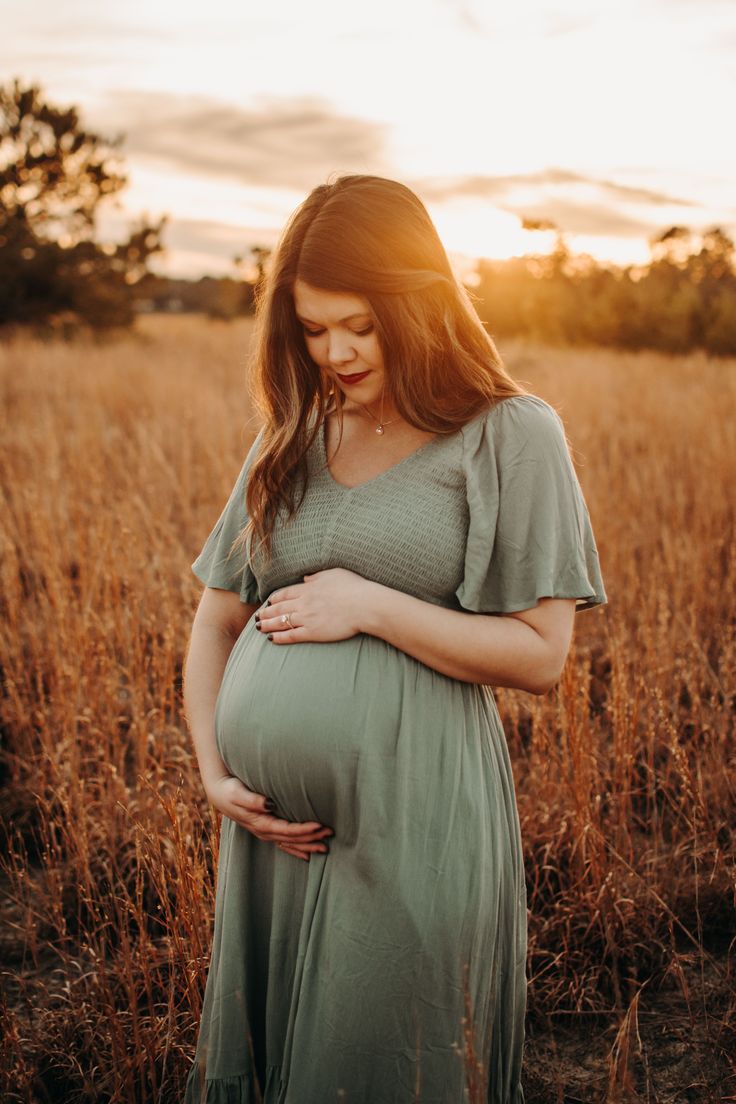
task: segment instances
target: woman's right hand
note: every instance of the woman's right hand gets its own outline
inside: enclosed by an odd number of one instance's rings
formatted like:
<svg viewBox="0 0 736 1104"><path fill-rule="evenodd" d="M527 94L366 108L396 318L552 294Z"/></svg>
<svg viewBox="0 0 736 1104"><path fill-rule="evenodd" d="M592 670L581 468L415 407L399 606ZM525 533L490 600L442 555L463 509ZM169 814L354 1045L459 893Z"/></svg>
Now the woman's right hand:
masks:
<svg viewBox="0 0 736 1104"><path fill-rule="evenodd" d="M253 834L256 838L275 843L285 852L308 861L311 853L329 851L325 839L333 834L333 830L315 821L303 822L291 822L281 818L268 811L268 798L247 788L239 778L231 775L224 775L205 785L205 791L210 802L217 810Z"/></svg>

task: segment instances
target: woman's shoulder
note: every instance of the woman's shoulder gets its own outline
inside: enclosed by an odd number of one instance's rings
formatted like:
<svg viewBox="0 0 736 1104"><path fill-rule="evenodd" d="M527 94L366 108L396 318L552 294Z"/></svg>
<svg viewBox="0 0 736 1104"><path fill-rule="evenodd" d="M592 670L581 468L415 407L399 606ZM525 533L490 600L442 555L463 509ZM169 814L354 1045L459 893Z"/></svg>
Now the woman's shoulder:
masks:
<svg viewBox="0 0 736 1104"><path fill-rule="evenodd" d="M557 438L564 433L560 416L552 405L537 395L525 392L503 398L483 411L464 426L462 432L466 445L470 447L484 445L495 450L504 445L514 445L541 439Z"/></svg>

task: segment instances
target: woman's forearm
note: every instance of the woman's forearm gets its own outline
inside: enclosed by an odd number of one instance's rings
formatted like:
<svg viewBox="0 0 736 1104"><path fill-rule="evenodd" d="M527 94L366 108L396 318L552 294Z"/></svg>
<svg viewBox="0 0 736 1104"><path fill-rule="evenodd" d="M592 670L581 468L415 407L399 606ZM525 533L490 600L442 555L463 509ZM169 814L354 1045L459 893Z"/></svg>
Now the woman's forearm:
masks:
<svg viewBox="0 0 736 1104"><path fill-rule="evenodd" d="M205 791L210 782L230 773L216 749L214 722L215 705L227 661L237 638L230 633L213 625L194 622L184 667L184 682L183 697L185 714L194 746L200 772Z"/></svg>
<svg viewBox="0 0 736 1104"><path fill-rule="evenodd" d="M558 659L546 640L528 624L515 617L469 613L441 607L377 583L371 583L371 600L360 630L382 639L441 673L462 681L520 689L539 694L546 692L559 676Z"/></svg>

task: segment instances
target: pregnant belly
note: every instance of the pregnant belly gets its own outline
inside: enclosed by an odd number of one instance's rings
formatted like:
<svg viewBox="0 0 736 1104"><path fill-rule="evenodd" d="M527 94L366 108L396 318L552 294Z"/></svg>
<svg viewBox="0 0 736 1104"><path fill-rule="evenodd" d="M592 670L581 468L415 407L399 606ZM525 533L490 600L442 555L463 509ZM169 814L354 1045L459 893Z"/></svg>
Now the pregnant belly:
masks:
<svg viewBox="0 0 736 1104"><path fill-rule="evenodd" d="M215 723L218 750L230 771L250 788L273 798L281 815L294 822L315 819L344 833L356 830L361 813L376 818L397 814L390 806L397 772L416 771L417 780L442 769L448 758L457 757L469 695L476 688L448 679L375 637L362 634L340 642L276 645L259 632L251 619L240 636L226 666L216 708ZM477 699L473 712L477 738Z"/></svg>

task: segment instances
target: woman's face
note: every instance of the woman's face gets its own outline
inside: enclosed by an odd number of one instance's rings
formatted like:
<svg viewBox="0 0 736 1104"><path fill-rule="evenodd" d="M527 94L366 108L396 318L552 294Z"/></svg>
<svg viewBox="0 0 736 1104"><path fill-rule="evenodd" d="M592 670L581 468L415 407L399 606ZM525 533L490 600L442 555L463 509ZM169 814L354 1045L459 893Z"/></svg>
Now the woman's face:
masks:
<svg viewBox="0 0 736 1104"><path fill-rule="evenodd" d="M322 290L296 279L293 294L296 315L302 327L308 352L316 364L342 391L346 398L365 405L380 402L385 379L384 361L375 331L374 318L367 300L354 294Z"/></svg>

